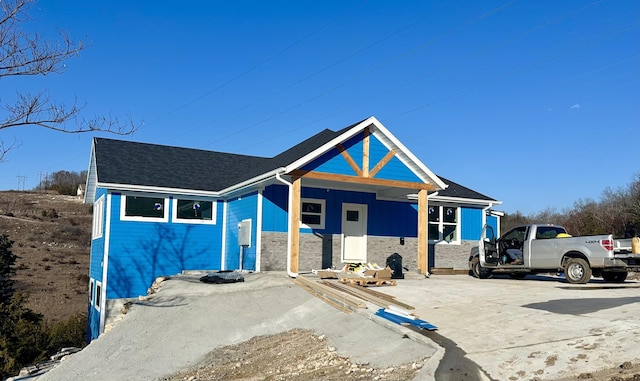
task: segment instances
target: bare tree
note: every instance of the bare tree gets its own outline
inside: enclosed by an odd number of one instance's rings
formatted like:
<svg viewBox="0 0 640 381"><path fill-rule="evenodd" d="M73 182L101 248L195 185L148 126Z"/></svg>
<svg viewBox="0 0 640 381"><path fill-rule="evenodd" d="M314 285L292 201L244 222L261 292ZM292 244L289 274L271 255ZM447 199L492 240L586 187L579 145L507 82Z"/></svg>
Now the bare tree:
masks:
<svg viewBox="0 0 640 381"><path fill-rule="evenodd" d="M2 12L0 19L0 78L14 76L36 76L63 72L65 68L64 62L68 59L77 56L85 47L84 41L73 41L65 31L59 31L59 41L48 41L36 33L27 33L20 26L30 20L28 11L34 0L1 0L0 5ZM0 130L28 125L37 126L65 133L80 133L96 131L103 131L121 135L132 134L139 126L134 123L129 114L124 122L113 116L95 116L87 118L80 114L85 105L79 105L75 99L69 104L56 102L50 99L47 90L35 94L18 92L15 102L8 104L0 103ZM4 159L7 152L17 147L19 142L5 144L0 140L0 163Z"/></svg>

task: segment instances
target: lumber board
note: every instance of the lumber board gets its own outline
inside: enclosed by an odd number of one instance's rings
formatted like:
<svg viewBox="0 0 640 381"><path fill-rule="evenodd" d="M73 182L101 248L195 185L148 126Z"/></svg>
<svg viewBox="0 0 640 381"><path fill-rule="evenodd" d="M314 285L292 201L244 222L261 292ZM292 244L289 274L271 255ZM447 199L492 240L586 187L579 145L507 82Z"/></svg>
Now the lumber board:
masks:
<svg viewBox="0 0 640 381"><path fill-rule="evenodd" d="M321 300L335 308L351 315L352 310L338 303L337 303L330 299L325 297L321 294L316 291L299 280L293 279L293 283L297 285L315 297Z"/></svg>
<svg viewBox="0 0 640 381"><path fill-rule="evenodd" d="M377 297L384 300L388 301L388 302L404 308L409 310L413 310L416 308L415 307L397 300L396 299L396 298L385 294L385 296L375 296ZM352 288L358 291L359 292L363 292L368 293L377 292L377 291L362 287L357 285L347 284L344 286Z"/></svg>
<svg viewBox="0 0 640 381"><path fill-rule="evenodd" d="M344 305L351 308L366 308L366 306L360 299L354 298L343 293L337 291L317 281L313 281L303 276L298 276L296 279L302 283L313 289L325 297L330 299L336 302Z"/></svg>
<svg viewBox="0 0 640 381"><path fill-rule="evenodd" d="M385 285L396 286L396 280L390 280L374 278L352 277L343 277L339 279L341 283L350 284L354 284L365 287L372 286L381 286Z"/></svg>
<svg viewBox="0 0 640 381"><path fill-rule="evenodd" d="M374 294L368 289L360 286L347 284L342 284L338 282L322 281L326 285L364 300L372 303L380 307L387 308L391 303L409 310L415 309L414 307L404 303L398 301L394 299L387 298L383 298L379 297Z"/></svg>

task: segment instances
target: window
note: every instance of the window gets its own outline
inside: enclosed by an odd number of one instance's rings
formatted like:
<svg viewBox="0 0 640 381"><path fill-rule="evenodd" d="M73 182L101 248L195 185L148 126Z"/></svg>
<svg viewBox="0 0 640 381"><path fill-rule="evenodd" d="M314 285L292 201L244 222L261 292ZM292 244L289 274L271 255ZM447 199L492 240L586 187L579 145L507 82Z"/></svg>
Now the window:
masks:
<svg viewBox="0 0 640 381"><path fill-rule="evenodd" d="M94 279L90 279L89 288L89 302L92 306L93 305L95 297Z"/></svg>
<svg viewBox="0 0 640 381"><path fill-rule="evenodd" d="M104 196L101 196L94 204L93 210L92 239L101 238L103 236L104 212Z"/></svg>
<svg viewBox="0 0 640 381"><path fill-rule="evenodd" d="M168 216L166 210L166 205L167 203L165 198L144 196L124 195L121 204L121 220L140 221L153 221L168 222Z"/></svg>
<svg viewBox="0 0 640 381"><path fill-rule="evenodd" d="M315 199L302 199L301 212L301 226L312 229L324 229L325 223L325 200Z"/></svg>
<svg viewBox="0 0 640 381"><path fill-rule="evenodd" d="M172 220L176 222L186 223L211 224L215 224L216 210L215 208L217 203L212 201L191 200L183 199L173 199Z"/></svg>
<svg viewBox="0 0 640 381"><path fill-rule="evenodd" d="M100 310L101 306L101 298L102 286L101 282L97 281L96 284L95 304L96 309L99 310Z"/></svg>
<svg viewBox="0 0 640 381"><path fill-rule="evenodd" d="M459 242L458 208L449 206L434 206L428 206L428 231L429 239L432 241Z"/></svg>

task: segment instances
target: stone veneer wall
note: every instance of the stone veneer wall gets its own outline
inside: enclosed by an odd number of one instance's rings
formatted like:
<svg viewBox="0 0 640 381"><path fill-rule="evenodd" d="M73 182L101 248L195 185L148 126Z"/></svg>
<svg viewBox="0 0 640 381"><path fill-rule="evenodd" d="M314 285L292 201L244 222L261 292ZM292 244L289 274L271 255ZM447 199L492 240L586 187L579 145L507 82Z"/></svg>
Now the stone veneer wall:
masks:
<svg viewBox="0 0 640 381"><path fill-rule="evenodd" d="M322 235L318 234L300 234L300 245L299 272L308 272L314 269L341 268L345 265L340 262L341 238L339 234ZM367 262L385 266L386 260L391 254L396 253L402 256L403 267L408 268L412 272L417 272L417 238L405 238L402 245L399 237L389 237L367 236ZM261 248L261 271L281 271L286 270L287 251L287 233L263 232ZM431 267L462 269L468 269L468 258L471 247L476 241L462 241L461 245L429 245L429 263Z"/></svg>

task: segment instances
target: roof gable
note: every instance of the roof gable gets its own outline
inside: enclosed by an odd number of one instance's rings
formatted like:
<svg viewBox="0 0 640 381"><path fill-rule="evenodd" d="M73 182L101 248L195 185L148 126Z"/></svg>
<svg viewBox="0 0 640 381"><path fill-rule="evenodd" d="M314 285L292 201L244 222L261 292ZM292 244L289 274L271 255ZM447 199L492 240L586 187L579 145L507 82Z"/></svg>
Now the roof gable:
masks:
<svg viewBox="0 0 640 381"><path fill-rule="evenodd" d="M282 174L301 169L356 176L365 166L363 135L368 132L369 169L374 178L428 183L440 190L435 197L475 199L495 202L497 201L451 181L439 178L434 174L409 151L375 118L371 117L338 131L326 129L271 158L160 145L94 137L87 186L87 195L93 194L97 185L120 189L183 192L198 194L223 194L244 184L250 185L267 178L275 176L276 171ZM345 155L350 157L353 163L346 166Z"/></svg>

